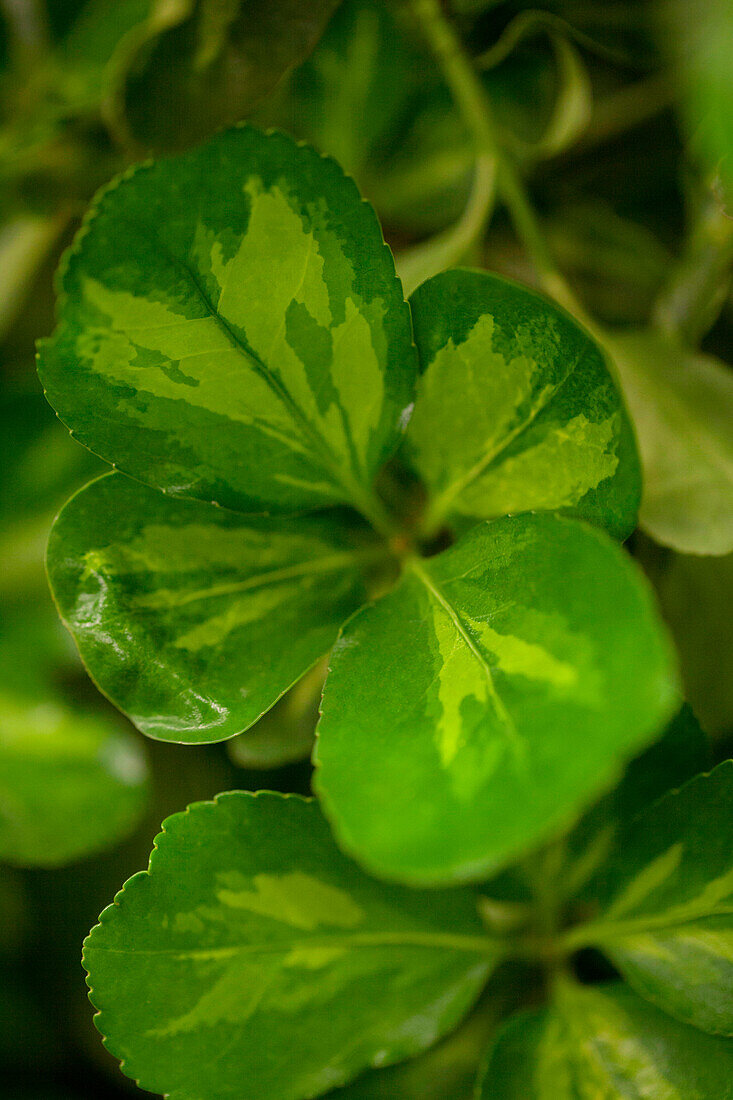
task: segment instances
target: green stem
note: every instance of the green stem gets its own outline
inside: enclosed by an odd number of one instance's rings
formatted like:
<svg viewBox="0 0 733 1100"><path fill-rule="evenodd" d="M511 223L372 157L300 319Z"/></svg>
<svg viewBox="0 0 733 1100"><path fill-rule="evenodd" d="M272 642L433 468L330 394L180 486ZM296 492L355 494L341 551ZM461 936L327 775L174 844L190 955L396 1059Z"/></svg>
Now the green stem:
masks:
<svg viewBox="0 0 733 1100"><path fill-rule="evenodd" d="M546 292L583 322L592 333L598 333L593 320L589 317L565 279L556 267L539 222L517 169L502 149L489 100L483 85L458 35L443 11L439 0L406 0L440 68L466 124L473 136L477 154L494 158L497 164L498 188L511 217L517 233L534 265L541 285Z"/></svg>
<svg viewBox="0 0 733 1100"><path fill-rule="evenodd" d="M467 205L460 219L447 230L401 253L397 258L397 266L406 297L410 295L414 289L428 278L461 261L482 237L491 215L494 202L496 175L496 162L493 156L481 154L476 157L473 184Z"/></svg>
<svg viewBox="0 0 733 1100"><path fill-rule="evenodd" d="M378 533L382 535L388 542L405 537L404 529L383 503L375 492L362 491L358 486L354 485L349 488L353 505Z"/></svg>
<svg viewBox="0 0 733 1100"><path fill-rule="evenodd" d="M715 322L726 301L730 287L733 264L733 219L726 214L712 188L693 226L684 255L676 267L668 284L659 297L654 310L654 322L662 331L684 343L695 347Z"/></svg>

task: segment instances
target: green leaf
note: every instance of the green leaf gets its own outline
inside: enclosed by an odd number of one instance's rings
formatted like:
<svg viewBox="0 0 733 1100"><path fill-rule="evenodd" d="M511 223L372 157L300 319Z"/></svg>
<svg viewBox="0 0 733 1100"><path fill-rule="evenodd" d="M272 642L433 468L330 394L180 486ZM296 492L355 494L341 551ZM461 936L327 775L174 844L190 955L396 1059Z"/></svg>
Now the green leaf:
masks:
<svg viewBox="0 0 733 1100"><path fill-rule="evenodd" d="M289 511L347 502L370 512L375 509L370 487L376 471L395 446L416 373L409 315L375 216L336 164L281 134L240 127L222 134L192 153L137 168L104 190L62 268L60 322L54 337L41 343L39 369L51 403L79 440L125 472L172 494L202 498L242 512Z"/></svg>
<svg viewBox="0 0 733 1100"><path fill-rule="evenodd" d="M697 777L680 790L671 792L635 820L619 839L616 850L595 884L595 893L605 901L599 919L576 935L602 948L637 991L679 1019L709 1032L733 1035L733 1002L730 995L733 982L733 829L730 810L733 793L733 761L727 761L708 774Z"/></svg>
<svg viewBox="0 0 733 1100"><path fill-rule="evenodd" d="M585 893L589 902L595 900L592 878L609 855L621 832L631 819L673 788L678 787L710 766L710 751L708 741L690 707L686 703L658 740L639 757L631 761L620 783L585 814L567 840L566 865L563 870L559 887L567 898L572 898L591 881Z"/></svg>
<svg viewBox="0 0 733 1100"><path fill-rule="evenodd" d="M383 167L384 151L394 145L394 135L403 129L405 119L438 78L434 69L425 64L426 54L418 51L413 35L406 34L399 8L377 0L343 0L312 54L291 76L281 94L263 104L258 116L312 143L321 151L333 157L363 186L365 174Z"/></svg>
<svg viewBox="0 0 733 1100"><path fill-rule="evenodd" d="M133 877L104 914L86 942L84 954L99 1026L108 1046L142 1087L177 1100L218 1100L243 1094L267 1100L295 1100L314 1096L347 1081L366 1066L386 1065L419 1052L455 1024L473 1000L497 957L496 945L481 933L472 894L464 890L427 894L382 885L368 878L337 850L316 803L293 796L231 792L168 819L151 858L150 869Z"/></svg>
<svg viewBox="0 0 733 1100"><path fill-rule="evenodd" d="M251 519L195 501L174 500L116 473L97 480L69 501L56 522L48 544L48 572L58 607L96 684L150 737L191 743L220 741L250 727L334 642L341 624L367 598L363 571L386 553L360 520L331 514L291 519Z"/></svg>
<svg viewBox="0 0 733 1100"><path fill-rule="evenodd" d="M632 992L617 984L596 987L563 985L553 1009L517 1014L505 1027L492 1051L477 1094L477 1100L572 1100L582 1097L594 1100L693 1100L732 1100L733 1044L695 1032L634 997Z"/></svg>
<svg viewBox="0 0 733 1100"><path fill-rule="evenodd" d="M726 735L733 727L733 635L730 628L730 609L733 604L733 554L717 557L685 555L660 551L654 544L639 540L636 551L656 590L664 618L670 627L680 655L680 665L687 696L706 730L713 736Z"/></svg>
<svg viewBox="0 0 733 1100"><path fill-rule="evenodd" d="M659 542L684 553L723 555L733 550L733 510L730 506L733 493L733 375L728 367L714 357L679 346L672 340L654 332L642 330L613 336L610 345L636 427L644 472L644 492L640 516L641 525Z"/></svg>
<svg viewBox="0 0 733 1100"><path fill-rule="evenodd" d="M663 14L671 32L670 44L677 55L673 60L682 79L683 99L683 114L694 146L710 169L718 170L728 205L733 207L733 121L730 110L733 87L729 48L733 29L733 19L729 0L698 0L693 9L681 0L674 0L664 6Z"/></svg>
<svg viewBox="0 0 733 1100"><path fill-rule="evenodd" d="M130 734L113 726L106 719L70 710L58 699L43 697L32 702L8 693L0 687L0 860L24 866L57 866L104 849L119 840L139 822L147 801L147 768L141 747Z"/></svg>
<svg viewBox="0 0 733 1100"><path fill-rule="evenodd" d="M350 1084L327 1095L329 1100L473 1100L477 1066L488 1044L507 1015L515 1010L526 990L521 988L516 967L506 965L499 968L491 977L480 998L469 1015L460 1026L421 1055L387 1068L368 1071Z"/></svg>
<svg viewBox="0 0 733 1100"><path fill-rule="evenodd" d="M56 866L102 850L121 839L137 825L145 809L148 795L146 759L138 738L102 713L91 714L79 708L77 693L84 672L54 610L44 574L43 556L53 513L63 498L101 465L69 437L40 395L3 393L0 403L0 528L0 832L0 860L27 866ZM7 923L0 913L4 936Z"/></svg>
<svg viewBox="0 0 733 1100"><path fill-rule="evenodd" d="M176 148L202 139L218 128L248 116L255 105L274 88L285 72L309 54L340 0L252 0L159 0L153 3L150 17L131 43L115 96L115 120L127 139L149 148Z"/></svg>
<svg viewBox="0 0 733 1100"><path fill-rule="evenodd" d="M413 561L397 589L350 620L334 650L324 693L316 752L318 789L342 845L373 871L408 882L431 883L484 876L568 822L618 775L627 758L651 741L677 703L669 644L639 573L623 551L600 532L559 516L527 516L482 523L440 556Z"/></svg>
<svg viewBox="0 0 733 1100"><path fill-rule="evenodd" d="M525 288L484 272L454 269L427 281L411 298L414 332L423 371L406 441L407 456L432 493L425 526L435 529L448 517L472 520L534 510L560 510L592 520L621 538L633 531L640 492L639 474L632 434L622 403L597 344L569 316L548 301Z"/></svg>

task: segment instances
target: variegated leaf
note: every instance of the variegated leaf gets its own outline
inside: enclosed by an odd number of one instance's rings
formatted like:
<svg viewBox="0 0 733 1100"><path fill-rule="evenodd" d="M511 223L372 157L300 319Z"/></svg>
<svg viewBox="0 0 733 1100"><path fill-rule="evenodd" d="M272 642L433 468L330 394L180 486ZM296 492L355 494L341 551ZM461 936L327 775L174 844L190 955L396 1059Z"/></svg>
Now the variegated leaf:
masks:
<svg viewBox="0 0 733 1100"><path fill-rule="evenodd" d="M334 651L324 693L316 752L318 790L342 845L374 872L408 882L433 883L484 876L564 824L618 775L627 759L652 740L676 705L675 680L667 638L642 578L625 554L601 532L564 517L526 516L481 523L440 556L412 561L395 591L349 620Z"/></svg>
<svg viewBox="0 0 733 1100"><path fill-rule="evenodd" d="M48 547L48 571L58 607L96 684L147 734L158 739L191 742L219 741L247 729L331 646L344 619L362 604L366 596L364 573L385 556L364 523L335 514L289 519L251 519L196 501L174 500L118 474L110 474L92 483L69 502L54 525Z"/></svg>
<svg viewBox="0 0 733 1100"><path fill-rule="evenodd" d="M623 985L581 986L563 982L552 1009L518 1014L503 1029L491 1053L475 1100L620 1100L731 1100L733 1096L733 1044L696 1032L641 1001Z"/></svg>
<svg viewBox="0 0 733 1100"><path fill-rule="evenodd" d="M556 306L530 290L486 272L453 269L428 280L411 297L415 335L423 371L406 441L406 455L431 490L425 527L434 531L447 518L460 522L531 511L562 511L589 519L623 539L634 529L640 496L640 476L634 440L624 406L598 346L576 322Z"/></svg>
<svg viewBox="0 0 733 1100"><path fill-rule="evenodd" d="M40 345L39 369L52 405L82 442L127 473L172 494L205 499L244 512L289 511L347 502L371 514L376 507L370 487L375 473L394 445L413 390L416 365L408 312L374 213L335 163L282 135L238 126L189 154L141 166L116 181L101 195L63 265L60 321L54 337Z"/></svg>
<svg viewBox="0 0 733 1100"><path fill-rule="evenodd" d="M316 803L296 797L232 792L168 819L156 843L149 870L133 877L102 916L86 942L84 955L100 1030L125 1071L147 1089L175 1100L225 1100L243 1095L271 1100L297 1100L322 1094L368 1066L386 1065L421 1051L454 1025L471 1003L499 955L495 943L483 934L471 892L459 890L430 894L385 886L367 877L337 850Z"/></svg>
<svg viewBox="0 0 733 1100"><path fill-rule="evenodd" d="M733 761L729 761L666 796L632 822L620 838L615 852L594 886L595 895L606 899L599 921L576 934L604 950L637 991L679 1019L709 1032L733 1035L733 826L730 807L733 803Z"/></svg>

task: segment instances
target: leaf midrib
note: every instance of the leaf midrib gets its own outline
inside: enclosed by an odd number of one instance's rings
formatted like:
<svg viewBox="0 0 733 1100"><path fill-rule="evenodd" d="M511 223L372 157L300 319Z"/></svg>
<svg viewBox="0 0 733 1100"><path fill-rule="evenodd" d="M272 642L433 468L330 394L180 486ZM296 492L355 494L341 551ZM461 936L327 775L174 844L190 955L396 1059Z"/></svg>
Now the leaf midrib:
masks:
<svg viewBox="0 0 733 1100"><path fill-rule="evenodd" d="M253 369L271 390L285 408L291 417L306 434L324 466L336 483L347 493L347 497L359 499L363 495L352 482L343 478L342 464L327 442L314 427L295 401L287 388L273 373L252 349L240 340L235 331L214 306L195 272L187 261L174 253L162 239L152 226L145 226L133 219L125 218L122 223L139 234L152 237L156 244L172 264L183 272L208 312L215 321L233 348L251 362Z"/></svg>
<svg viewBox="0 0 733 1100"><path fill-rule="evenodd" d="M587 351L583 351L560 381L550 388L549 392L532 408L527 416L499 442L482 456L469 470L455 480L436 496L429 510L429 524L438 525L448 513L453 501L503 455L516 439L529 429L538 417L543 413L586 358Z"/></svg>
<svg viewBox="0 0 733 1100"><path fill-rule="evenodd" d="M277 942L241 944L218 948L181 951L170 949L159 949L117 948L94 945L91 941L85 949L85 955L91 951L130 956L165 956L179 961L190 960L210 960L232 958L243 955L290 953L297 950L348 949L384 947L414 947L457 951L474 954L485 954L493 957L500 949L499 941L483 935L464 935L455 933L409 932L373 932L303 938Z"/></svg>
<svg viewBox="0 0 733 1100"><path fill-rule="evenodd" d="M723 916L733 916L733 903L719 906L692 909L685 914L675 916L674 909L664 913L615 922L602 920L584 925L570 931L566 937L566 942L575 949L582 946L596 944L600 946L607 945L641 934L680 929L703 920Z"/></svg>
<svg viewBox="0 0 733 1100"><path fill-rule="evenodd" d="M526 742L518 730L512 717L506 708L496 688L491 667L476 644L459 613L419 559L414 558L409 561L409 566L425 587L430 597L437 602L453 623L456 630L480 667L488 686L490 696L507 735L507 740L511 743L515 759L524 759L527 749Z"/></svg>
<svg viewBox="0 0 733 1100"><path fill-rule="evenodd" d="M379 547L372 549L345 551L287 566L240 580L212 586L192 592L181 591L172 593L173 598L164 607L178 607L196 602L249 591L257 591L290 580L322 573L336 572L349 566L387 560L387 554L385 548ZM147 606L143 600L137 600L137 606ZM162 589L155 589L148 596L153 596ZM160 610L159 604L153 604L154 610Z"/></svg>

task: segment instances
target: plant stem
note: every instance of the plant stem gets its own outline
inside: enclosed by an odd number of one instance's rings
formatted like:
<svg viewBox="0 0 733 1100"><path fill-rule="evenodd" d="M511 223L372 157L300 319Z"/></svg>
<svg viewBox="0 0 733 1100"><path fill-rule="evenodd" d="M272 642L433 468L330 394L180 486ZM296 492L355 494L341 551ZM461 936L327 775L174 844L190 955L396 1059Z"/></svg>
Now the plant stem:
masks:
<svg viewBox="0 0 733 1100"><path fill-rule="evenodd" d="M404 537L405 533L401 525L392 515L379 497L376 492L362 491L357 485L349 486L351 494L351 503L371 525L371 526L389 542Z"/></svg>
<svg viewBox="0 0 733 1100"><path fill-rule="evenodd" d="M498 188L512 219L515 229L534 265L541 285L546 292L583 322L590 331L597 335L597 328L580 303L565 279L556 267L538 220L516 167L503 150L497 132L490 103L483 85L457 33L443 11L439 0L406 0L434 55L466 124L473 136L477 154L494 158L497 164Z"/></svg>
<svg viewBox="0 0 733 1100"><path fill-rule="evenodd" d="M696 346L715 322L726 300L730 287L733 264L733 219L727 215L712 187L693 225L684 255L674 270L672 276L655 305L654 322L662 331L684 343Z"/></svg>
<svg viewBox="0 0 733 1100"><path fill-rule="evenodd" d="M428 278L461 261L483 234L493 209L496 177L496 162L494 157L481 153L476 159L472 189L464 212L458 221L448 229L405 251L397 257L397 266L406 297L410 295L415 288Z"/></svg>

